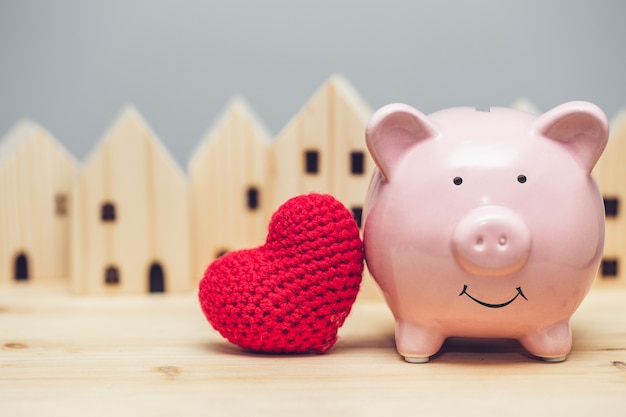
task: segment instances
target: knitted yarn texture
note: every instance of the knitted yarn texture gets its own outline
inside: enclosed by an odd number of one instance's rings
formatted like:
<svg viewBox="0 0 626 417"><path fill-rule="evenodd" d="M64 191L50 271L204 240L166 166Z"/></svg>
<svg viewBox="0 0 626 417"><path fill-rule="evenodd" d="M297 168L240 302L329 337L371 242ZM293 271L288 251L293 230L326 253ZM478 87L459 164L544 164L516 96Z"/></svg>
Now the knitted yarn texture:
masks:
<svg viewBox="0 0 626 417"><path fill-rule="evenodd" d="M212 262L208 267L199 285L199 298L202 310L210 324L228 341L248 350L269 353L287 353L326 352L337 341L337 332L348 315L359 291L363 269L363 250L358 228L350 212L338 201L328 194L307 194L290 199L280 207L271 219L265 244L257 248L230 252Z"/></svg>

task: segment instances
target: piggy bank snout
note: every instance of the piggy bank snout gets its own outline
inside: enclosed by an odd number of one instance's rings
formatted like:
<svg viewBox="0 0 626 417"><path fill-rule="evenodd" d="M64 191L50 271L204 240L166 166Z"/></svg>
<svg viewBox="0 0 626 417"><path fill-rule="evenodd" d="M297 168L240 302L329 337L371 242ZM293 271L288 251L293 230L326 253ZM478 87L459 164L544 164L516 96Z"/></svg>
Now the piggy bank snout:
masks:
<svg viewBox="0 0 626 417"><path fill-rule="evenodd" d="M522 268L528 259L531 248L531 235L527 225L517 214L505 208L497 206L486 206L474 210L462 219L454 232L452 242L452 248L455 259L462 268L472 274L482 276L502 276L511 274Z"/></svg>

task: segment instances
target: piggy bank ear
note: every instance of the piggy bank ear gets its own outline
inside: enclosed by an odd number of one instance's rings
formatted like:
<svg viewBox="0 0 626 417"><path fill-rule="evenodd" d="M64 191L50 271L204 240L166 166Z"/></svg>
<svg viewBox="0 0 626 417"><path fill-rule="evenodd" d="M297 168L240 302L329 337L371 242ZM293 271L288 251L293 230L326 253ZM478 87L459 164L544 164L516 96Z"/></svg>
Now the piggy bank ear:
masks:
<svg viewBox="0 0 626 417"><path fill-rule="evenodd" d="M404 104L389 104L376 111L369 121L366 131L366 144L384 179L388 179L397 163L403 156L407 150L417 143L423 140L436 137L438 133L436 128L426 116L414 108Z"/></svg>
<svg viewBox="0 0 626 417"><path fill-rule="evenodd" d="M608 136L608 121L603 111L593 104L586 102L579 101L566 103L556 107L540 116L535 121L535 132L540 134L550 139L562 142L585 170L589 175L607 144Z"/></svg>

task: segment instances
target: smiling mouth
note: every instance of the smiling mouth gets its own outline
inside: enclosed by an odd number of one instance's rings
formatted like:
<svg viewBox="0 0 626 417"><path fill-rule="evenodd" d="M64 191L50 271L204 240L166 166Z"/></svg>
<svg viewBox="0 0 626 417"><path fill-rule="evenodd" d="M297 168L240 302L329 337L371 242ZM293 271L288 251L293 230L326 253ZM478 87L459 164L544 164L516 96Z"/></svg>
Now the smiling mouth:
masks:
<svg viewBox="0 0 626 417"><path fill-rule="evenodd" d="M459 296L465 295L477 303L489 308L501 308L506 306L510 304L514 301L520 296L528 301L527 297L523 294L521 287L516 287L517 293L513 298L503 303L495 304L487 303L476 298L471 295L466 291L468 286L465 284L463 289Z"/></svg>

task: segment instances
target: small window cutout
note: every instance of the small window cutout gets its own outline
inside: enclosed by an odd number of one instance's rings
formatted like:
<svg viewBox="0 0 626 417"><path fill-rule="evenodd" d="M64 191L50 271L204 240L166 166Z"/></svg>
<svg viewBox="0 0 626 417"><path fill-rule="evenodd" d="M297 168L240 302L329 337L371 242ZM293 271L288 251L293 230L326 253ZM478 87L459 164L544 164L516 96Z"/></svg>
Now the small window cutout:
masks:
<svg viewBox="0 0 626 417"><path fill-rule="evenodd" d="M63 194L57 194L55 197L55 214L59 217L63 217L67 215L67 196Z"/></svg>
<svg viewBox="0 0 626 417"><path fill-rule="evenodd" d="M115 207L112 203L108 202L102 205L101 210L101 220L104 222L112 222L116 220L116 212Z"/></svg>
<svg viewBox="0 0 626 417"><path fill-rule="evenodd" d="M364 174L365 170L364 165L364 153L360 151L353 151L350 155L351 169L351 173L355 175L359 175Z"/></svg>
<svg viewBox="0 0 626 417"><path fill-rule="evenodd" d="M610 198L604 197L604 202L605 214L607 218L613 218L618 216L619 210L619 200L616 198Z"/></svg>
<svg viewBox="0 0 626 417"><path fill-rule="evenodd" d="M310 150L305 152L305 172L308 174L315 174L319 172L319 151Z"/></svg>
<svg viewBox="0 0 626 417"><path fill-rule="evenodd" d="M352 207L351 210L353 216L356 222L359 229L362 227L362 217L363 211L362 207Z"/></svg>
<svg viewBox="0 0 626 417"><path fill-rule="evenodd" d="M255 210L259 208L259 192L257 188L255 187L249 187L246 193L247 206L249 210Z"/></svg>
<svg viewBox="0 0 626 417"><path fill-rule="evenodd" d="M119 273L118 269L115 267L107 267L105 271L105 284L110 285L115 285L119 284L120 280Z"/></svg>
<svg viewBox="0 0 626 417"><path fill-rule="evenodd" d="M618 273L618 259L603 259L601 265L601 274L603 278L613 278L617 277Z"/></svg>

